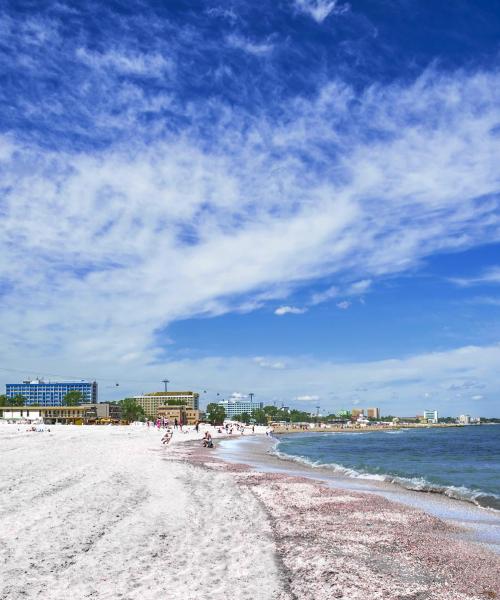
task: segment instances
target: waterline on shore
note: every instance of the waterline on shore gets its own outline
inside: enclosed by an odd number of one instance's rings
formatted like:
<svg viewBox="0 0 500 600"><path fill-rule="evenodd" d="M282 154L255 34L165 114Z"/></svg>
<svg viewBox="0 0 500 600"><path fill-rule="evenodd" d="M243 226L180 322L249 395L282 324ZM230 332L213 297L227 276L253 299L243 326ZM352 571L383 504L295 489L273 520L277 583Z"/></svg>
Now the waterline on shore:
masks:
<svg viewBox="0 0 500 600"><path fill-rule="evenodd" d="M387 475L383 475L356 470L336 463L323 463L319 461L314 461L306 457L300 456L294 456L277 450L279 439L276 444L269 452L284 461L290 461L305 465L313 469L321 468L330 470L345 477L356 479L362 479L385 482L398 485L408 490L422 492L441 494L453 499L471 503L479 507L493 510L500 511L500 497L494 494L490 494L470 489L464 486L442 486L434 484L421 477L410 478Z"/></svg>
<svg viewBox="0 0 500 600"><path fill-rule="evenodd" d="M460 537L484 544L500 555L500 514L498 510L485 509L473 503L460 500L438 493L425 493L421 490L410 489L385 480L368 477L350 477L341 472L319 466L314 467L304 461L291 460L279 457L275 452L275 448L279 441L275 438L245 437L241 438L222 440L218 443L217 454L221 459L228 462L244 464L262 472L287 474L321 481L334 489L341 489L381 495L387 499L413 507L458 526L464 530Z"/></svg>

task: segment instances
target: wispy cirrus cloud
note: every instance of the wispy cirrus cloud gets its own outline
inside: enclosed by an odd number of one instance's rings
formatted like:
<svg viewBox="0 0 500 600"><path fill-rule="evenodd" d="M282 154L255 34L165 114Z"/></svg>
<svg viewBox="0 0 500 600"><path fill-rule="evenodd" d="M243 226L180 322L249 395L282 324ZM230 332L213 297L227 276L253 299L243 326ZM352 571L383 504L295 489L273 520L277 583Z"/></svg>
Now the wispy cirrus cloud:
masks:
<svg viewBox="0 0 500 600"><path fill-rule="evenodd" d="M337 308L338 308L342 310L346 310L351 306L351 302L349 301L344 300L336 304Z"/></svg>
<svg viewBox="0 0 500 600"><path fill-rule="evenodd" d="M261 368L277 370L285 369L287 364L280 360L270 360L263 357L256 357L253 359L255 364Z"/></svg>
<svg viewBox="0 0 500 600"><path fill-rule="evenodd" d="M307 308L302 308L291 306L279 306L274 312L275 315L282 316L288 314L303 314L307 312Z"/></svg>
<svg viewBox="0 0 500 600"><path fill-rule="evenodd" d="M461 287L466 287L483 284L500 284L500 267L495 266L485 270L481 273L475 276L469 277L462 277L450 278L449 280L453 283Z"/></svg>
<svg viewBox="0 0 500 600"><path fill-rule="evenodd" d="M270 53L273 51L274 45L269 40L264 42L257 42L249 39L241 35L235 34L230 34L226 39L228 45L234 48L236 48L253 55L258 56L262 56Z"/></svg>
<svg viewBox="0 0 500 600"><path fill-rule="evenodd" d="M359 274L356 282L368 282L385 275L405 271L436 250L464 248L500 236L496 217L499 205L490 195L499 185L495 163L500 140L489 133L497 117L494 90L500 81L495 73L444 79L430 74L408 87L379 88L362 96L340 147L336 126L344 122L353 91L331 83L313 100L296 100L284 106L289 124L246 121L245 114L225 108L223 125L214 121L209 136L218 144L207 149L207 137L199 138L197 120L209 118L202 104L192 113L193 123L179 135L147 145L139 140L95 152L45 151L9 136L4 140L3 183L3 227L0 234L2 278L13 283L2 307L8 323L23 322L22 331L4 330L5 339L30 339L36 330L43 340L57 323L57 345L80 355L107 357L135 352L154 354L156 328L178 318L237 308L230 298L282 284L291 290L312 278ZM344 174L338 181L320 170L321 147L330 143L340 149L337 166ZM364 127L369 115L370 128L386 134L364 140ZM418 129L408 125L417 113L421 116ZM441 114L429 110L437 102L444 103ZM426 129L425 114L434 114ZM23 155L22 170L16 157ZM174 281L176 294L169 293ZM263 139L261 125L268 133Z"/></svg>
<svg viewBox="0 0 500 600"><path fill-rule="evenodd" d="M172 61L158 53L154 54L140 53L131 53L126 49L110 49L102 53L91 51L83 47L76 49L76 58L86 65L94 69L110 69L123 74L141 75L151 77L164 77L165 73L172 70L173 66Z"/></svg>
<svg viewBox="0 0 500 600"><path fill-rule="evenodd" d="M341 5L335 0L293 0L296 9L312 17L316 22L321 23L332 14L341 14L349 10L349 5L345 3Z"/></svg>
<svg viewBox="0 0 500 600"><path fill-rule="evenodd" d="M299 73L301 84L284 93L278 84L286 80L277 43L242 30L231 31L234 19L217 19L223 29L207 32L198 20L183 24L158 16L154 7L120 19L104 4L94 27L82 28L82 9L61 19L55 10L43 17L7 16L0 23L4 40L0 62L9 76L0 91L4 137L0 138L1 181L0 218L0 284L2 320L1 343L16 364L44 364L47 371L99 373L102 364L126 364L150 374L149 366L165 363L165 327L179 319L260 307L270 300L296 310L287 297L309 283L324 279L326 290L312 297L312 304L366 293L381 277L410 270L435 252L464 249L500 239L498 158L500 147L498 132L500 73L496 70L443 72L432 68L414 79L359 86L344 69L333 76L323 71ZM234 47L226 43L228 38L255 44L254 54L265 56L255 73L234 61ZM319 23L341 7L331 2L301 3ZM260 358L251 366L285 372L285 360Z"/></svg>
<svg viewBox="0 0 500 600"><path fill-rule="evenodd" d="M312 306L340 297L338 296L359 296L368 291L372 285L372 281L369 279L363 279L363 280L341 285L332 286L321 292L314 293L309 301Z"/></svg>

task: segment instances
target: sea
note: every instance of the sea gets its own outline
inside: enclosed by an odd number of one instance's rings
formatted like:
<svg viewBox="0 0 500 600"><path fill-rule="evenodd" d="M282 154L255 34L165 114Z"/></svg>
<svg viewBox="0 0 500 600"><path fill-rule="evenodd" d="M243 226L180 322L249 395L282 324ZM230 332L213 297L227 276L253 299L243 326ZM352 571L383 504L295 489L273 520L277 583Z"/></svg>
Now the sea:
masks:
<svg viewBox="0 0 500 600"><path fill-rule="evenodd" d="M454 499L466 501L485 508L500 511L500 424L443 428L402 429L357 433L299 433L280 435L273 451L279 458L298 462L314 468L327 469L347 477L385 481L412 490L442 494Z"/></svg>

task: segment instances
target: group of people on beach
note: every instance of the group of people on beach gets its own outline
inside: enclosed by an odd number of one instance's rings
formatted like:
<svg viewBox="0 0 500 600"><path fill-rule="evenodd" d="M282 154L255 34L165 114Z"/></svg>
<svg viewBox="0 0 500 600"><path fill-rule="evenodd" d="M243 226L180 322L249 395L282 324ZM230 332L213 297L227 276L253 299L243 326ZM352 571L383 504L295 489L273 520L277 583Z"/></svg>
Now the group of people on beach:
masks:
<svg viewBox="0 0 500 600"><path fill-rule="evenodd" d="M183 425L181 421L180 423L176 417L171 425L170 420L162 418L158 418L154 421L147 421L146 423L148 428L152 426L161 429L167 429L172 428L178 430L183 431Z"/></svg>
<svg viewBox="0 0 500 600"><path fill-rule="evenodd" d="M194 432L199 433L201 423L197 422L194 426L188 427L178 423L176 418L172 426L166 419L158 419L154 422L148 423L148 427L153 426L159 429L167 429L161 439L162 444L167 446L171 441L175 430L185 433ZM244 435L246 431L250 429L251 433L255 433L255 425L249 426L240 423L232 422L227 422L222 425L216 426L215 431L220 435L232 435L237 434ZM205 431L202 440L203 447L213 448L214 444L212 436L209 431ZM266 435L272 435L272 428L266 429Z"/></svg>
<svg viewBox="0 0 500 600"><path fill-rule="evenodd" d="M228 436L233 434L235 429L238 432L242 435L244 435L245 431L245 426L241 424L234 424L226 423L222 426L219 426L217 430L218 434L222 434L224 433L223 428ZM256 432L255 431L255 426L252 426L252 433Z"/></svg>

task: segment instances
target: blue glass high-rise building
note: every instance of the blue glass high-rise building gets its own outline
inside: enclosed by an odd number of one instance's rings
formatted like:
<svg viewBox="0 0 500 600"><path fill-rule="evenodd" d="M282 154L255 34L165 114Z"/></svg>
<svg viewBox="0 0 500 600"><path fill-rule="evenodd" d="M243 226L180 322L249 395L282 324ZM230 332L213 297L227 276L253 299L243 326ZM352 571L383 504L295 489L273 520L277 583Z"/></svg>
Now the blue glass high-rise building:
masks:
<svg viewBox="0 0 500 600"><path fill-rule="evenodd" d="M82 399L81 404L97 403L98 399L98 391L97 382L81 381L71 381L47 382L37 379L32 381L25 381L21 383L10 383L6 384L6 395L9 399L19 395L24 396L26 405L53 406L62 406L64 396L71 391L79 391L82 395Z"/></svg>

